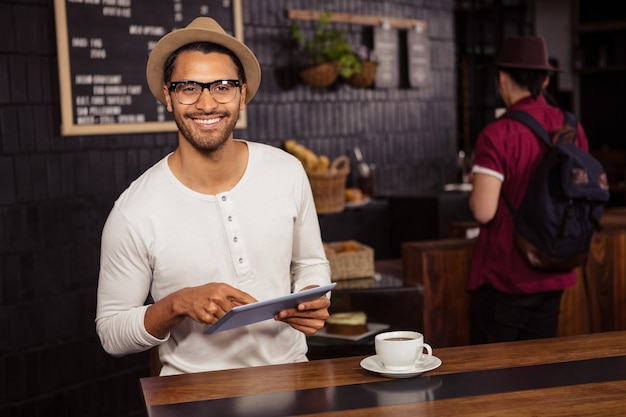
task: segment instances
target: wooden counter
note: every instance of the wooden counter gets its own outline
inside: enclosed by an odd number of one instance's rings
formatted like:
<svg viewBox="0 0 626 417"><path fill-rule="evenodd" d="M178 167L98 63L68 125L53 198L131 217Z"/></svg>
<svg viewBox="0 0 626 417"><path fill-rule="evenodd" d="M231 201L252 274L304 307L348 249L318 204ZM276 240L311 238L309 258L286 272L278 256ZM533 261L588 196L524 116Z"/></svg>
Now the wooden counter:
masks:
<svg viewBox="0 0 626 417"><path fill-rule="evenodd" d="M577 269L577 285L564 291L559 322L559 335L564 336L626 329L626 243L626 208L608 208L601 220L602 230L594 234L586 264ZM469 294L464 290L471 263L475 240L459 238L409 242L403 243L403 265L405 282L424 286L423 332L433 346L440 347L465 345L469 343L469 319L468 314Z"/></svg>
<svg viewBox="0 0 626 417"><path fill-rule="evenodd" d="M237 417L242 416L324 415L328 417L415 416L522 416L530 415L553 416L621 416L626 406L626 331L527 341L435 349L433 354L442 360L441 367L412 378L390 379L364 370L358 365L363 357L357 356L283 365L247 368L164 377L143 378L140 382L149 417L208 415Z"/></svg>

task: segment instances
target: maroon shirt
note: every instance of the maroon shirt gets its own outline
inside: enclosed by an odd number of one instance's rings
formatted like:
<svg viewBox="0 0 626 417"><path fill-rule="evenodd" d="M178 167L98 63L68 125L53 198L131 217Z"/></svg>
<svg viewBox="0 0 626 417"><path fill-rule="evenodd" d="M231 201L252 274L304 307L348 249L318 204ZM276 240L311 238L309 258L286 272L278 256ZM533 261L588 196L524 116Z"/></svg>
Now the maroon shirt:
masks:
<svg viewBox="0 0 626 417"><path fill-rule="evenodd" d="M488 224L481 225L476 244L467 289L474 290L484 284L489 284L499 291L509 293L533 293L560 290L573 286L576 282L575 270L563 273L543 272L535 270L528 266L514 247L512 215L506 203L500 198L495 216ZM514 208L519 206L530 179L547 149L531 131L519 122L508 119L501 119L493 122L482 130L476 142L473 170L487 169L494 173L503 177L502 189ZM537 99L527 97L511 106L507 110L523 110L529 113L541 123L548 132L552 132L564 124L564 116L561 110L548 104L542 96ZM588 142L582 127L579 123L576 144L588 152Z"/></svg>

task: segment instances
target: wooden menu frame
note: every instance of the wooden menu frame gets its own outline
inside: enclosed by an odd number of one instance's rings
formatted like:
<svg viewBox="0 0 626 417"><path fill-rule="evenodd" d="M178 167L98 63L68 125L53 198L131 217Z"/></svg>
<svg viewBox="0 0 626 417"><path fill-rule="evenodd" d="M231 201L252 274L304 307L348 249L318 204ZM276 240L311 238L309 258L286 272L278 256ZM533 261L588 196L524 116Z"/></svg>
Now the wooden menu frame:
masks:
<svg viewBox="0 0 626 417"><path fill-rule="evenodd" d="M134 86L141 101L149 104L141 107L139 117L128 115L125 119L145 119L127 122L111 121L112 117L104 118L104 122L97 116L89 115L79 120L77 110L83 113L92 111L90 106L81 107L77 104L79 100L90 101L90 95L83 99L74 91L76 76L73 69L77 64L77 60L70 45L70 24L86 24L84 19L68 19L68 7L82 7L92 3L82 0L54 0L61 110L61 136L172 132L177 131L177 127L170 114L166 114L157 106L163 106L152 96L145 79L145 68L147 57L145 49L126 56L141 57L141 61L133 69L133 76L142 75L142 82L136 81ZM232 34L243 42L243 25L241 0L231 0L232 26ZM94 38L99 39L97 31L111 31L111 25L106 23L103 16L102 21L87 22L89 30L95 29ZM132 0L128 0L126 6L109 8L112 13L126 13L130 15L132 11ZM246 112L242 111L236 127L240 129L247 127ZM135 3L139 7L151 7L150 13L160 13L153 2ZM172 19L174 8L163 11L163 21ZM159 117L172 119L161 121L155 116L145 117L146 113L165 114ZM154 42L174 28L164 23L163 27L168 26L167 31L154 38ZM87 37L76 40L72 38L72 43L89 42ZM181 22L180 26L187 25L196 15ZM135 98L129 95L121 97L132 102ZM116 111L120 110L123 106L108 106ZM98 96L98 100L108 100L106 96ZM105 5L99 5L104 14ZM125 22L133 23L130 16ZM97 117L99 122L89 122ZM101 4L100 0L93 3ZM120 62L113 62L114 66ZM155 107L151 107L153 102Z"/></svg>

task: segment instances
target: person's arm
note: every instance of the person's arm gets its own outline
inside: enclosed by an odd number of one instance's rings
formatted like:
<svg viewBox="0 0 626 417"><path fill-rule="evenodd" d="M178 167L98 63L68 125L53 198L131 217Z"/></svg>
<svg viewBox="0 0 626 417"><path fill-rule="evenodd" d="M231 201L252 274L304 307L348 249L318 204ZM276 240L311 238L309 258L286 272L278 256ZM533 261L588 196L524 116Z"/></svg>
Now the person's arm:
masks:
<svg viewBox="0 0 626 417"><path fill-rule="evenodd" d="M293 252L291 262L291 270L293 277L293 284L294 292L330 283L330 266L325 254L322 242L318 218L308 179L302 168L300 174L301 178L299 215L294 226L294 235ZM328 309L330 305L330 299L326 294L318 299L302 303L295 309L282 310L274 319L285 322L294 328L308 335L312 334L324 327L325 322L329 315Z"/></svg>
<svg viewBox="0 0 626 417"><path fill-rule="evenodd" d="M147 333L143 325L145 312L148 307L145 303L150 291L151 279L151 268L147 259L147 250L141 240L129 225L124 215L114 206L105 224L102 234L99 278L97 291L96 330L105 351L115 357L146 350L164 341Z"/></svg>
<svg viewBox="0 0 626 417"><path fill-rule="evenodd" d="M475 219L481 224L485 224L492 220L497 210L502 182L500 178L489 174L474 172L472 175L472 191L470 195L469 202L470 209Z"/></svg>

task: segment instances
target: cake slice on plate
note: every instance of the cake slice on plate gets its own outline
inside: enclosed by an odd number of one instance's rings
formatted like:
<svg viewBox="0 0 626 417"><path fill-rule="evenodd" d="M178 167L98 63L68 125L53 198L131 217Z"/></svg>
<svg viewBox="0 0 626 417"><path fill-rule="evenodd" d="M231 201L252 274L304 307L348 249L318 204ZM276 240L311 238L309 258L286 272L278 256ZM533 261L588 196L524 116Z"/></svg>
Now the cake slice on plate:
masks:
<svg viewBox="0 0 626 417"><path fill-rule="evenodd" d="M350 336L361 334L368 331L367 320L367 316L365 312L357 311L359 312L344 312L331 314L326 321L326 333L339 335Z"/></svg>

